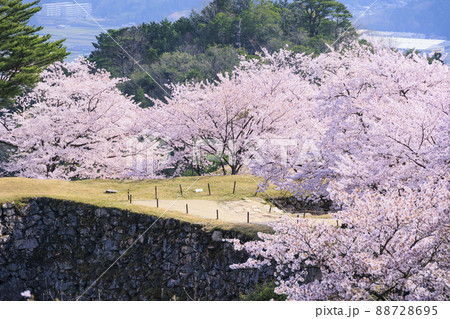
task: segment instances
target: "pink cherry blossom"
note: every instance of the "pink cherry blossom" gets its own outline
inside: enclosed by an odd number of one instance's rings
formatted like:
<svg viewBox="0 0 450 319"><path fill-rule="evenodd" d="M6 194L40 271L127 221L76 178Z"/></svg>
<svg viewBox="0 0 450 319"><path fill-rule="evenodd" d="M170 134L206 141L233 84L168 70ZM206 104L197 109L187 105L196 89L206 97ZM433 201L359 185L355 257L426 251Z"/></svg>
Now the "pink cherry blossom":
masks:
<svg viewBox="0 0 450 319"><path fill-rule="evenodd" d="M130 174L128 157L133 153L133 145L137 143L137 138L142 131L146 112L133 102L130 97L123 96L116 87L126 79L111 79L110 74L103 70L94 70L95 65L85 60L71 63L57 63L48 68L42 75L42 80L33 91L17 101L22 112L3 116L3 131L0 139L19 148L17 154L10 165L5 168L24 177L65 179L80 178L108 178L125 177Z"/></svg>
<svg viewBox="0 0 450 319"><path fill-rule="evenodd" d="M430 176L440 176L450 170L450 74L447 65L437 62L429 64L426 57L410 56L385 48L367 48L356 45L339 52L335 51L320 55L302 69L309 74L303 80L319 88L313 99L312 112L304 112L293 100L289 116L303 120L280 137L295 139L298 145L290 150L290 162L280 166L279 150L266 143L260 152L265 160L252 163L252 172L301 198L329 197L328 186L329 181L339 182L335 185L349 191L362 186L380 189L402 183L412 186L417 185ZM303 146L308 142L313 142L315 156L304 157L308 150Z"/></svg>
<svg viewBox="0 0 450 319"><path fill-rule="evenodd" d="M360 190L350 194L334 188L335 197L345 204L345 208L333 216L348 227L343 228L324 223L315 223L305 219L287 219L283 222L273 224L274 234L259 233L260 241L253 241L242 244L237 240L231 240L236 250L246 250L251 256L246 263L231 266L234 268L258 268L265 264L275 263L278 282L276 293L286 294L289 299L298 300L448 300L450 292L449 234L450 214L450 175L446 177L428 181L422 184L419 190L406 187L400 192L396 189L389 190L384 194L370 190ZM312 269L321 269L312 282L304 282Z"/></svg>
<svg viewBox="0 0 450 319"><path fill-rule="evenodd" d="M173 153L171 166L180 165L180 168L192 167L197 173L202 174L208 161L216 160L223 171L230 170L233 175L249 167L248 162L257 158L261 141L277 138L294 129L303 118L292 116L299 113L293 108L301 108L303 112L311 113L314 106L313 97L317 95L317 87L304 80L302 69L307 67L312 57L298 54L293 57L290 51L281 51L272 55L267 54L259 60L255 59L248 61L242 60L240 65L231 74L219 75L219 80L213 83L209 82L178 84L172 86L173 95L167 102L155 101L155 107L150 114L149 126L152 133L166 143L167 151Z"/></svg>

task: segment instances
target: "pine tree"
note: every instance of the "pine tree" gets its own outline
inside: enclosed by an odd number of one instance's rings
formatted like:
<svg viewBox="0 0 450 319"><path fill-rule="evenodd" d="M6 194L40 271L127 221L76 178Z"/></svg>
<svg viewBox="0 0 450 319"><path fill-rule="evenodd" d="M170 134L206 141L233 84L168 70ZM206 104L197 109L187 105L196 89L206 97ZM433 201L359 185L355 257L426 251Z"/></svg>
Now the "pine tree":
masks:
<svg viewBox="0 0 450 319"><path fill-rule="evenodd" d="M20 0L0 0L0 109L11 106L14 98L21 94L26 88L32 86L39 81L39 75L45 68L54 62L64 59L68 54L62 44L64 40L61 40L53 42L49 41L51 35L46 35L42 36L37 33L44 28L27 25L32 16L42 9L36 6L40 0L25 4Z"/></svg>

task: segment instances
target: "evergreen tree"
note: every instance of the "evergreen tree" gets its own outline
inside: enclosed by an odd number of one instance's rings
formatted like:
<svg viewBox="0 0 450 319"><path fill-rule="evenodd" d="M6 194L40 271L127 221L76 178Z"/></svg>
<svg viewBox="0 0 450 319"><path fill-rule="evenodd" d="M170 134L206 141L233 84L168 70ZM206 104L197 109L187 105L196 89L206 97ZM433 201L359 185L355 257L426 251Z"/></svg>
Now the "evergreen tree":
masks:
<svg viewBox="0 0 450 319"><path fill-rule="evenodd" d="M39 79L40 73L49 65L56 61L64 59L68 54L62 44L64 40L49 42L50 35L41 36L37 33L44 28L27 25L30 19L35 14L42 9L36 6L40 0L25 4L20 0L0 0L0 109L12 105L14 98L21 94L25 88L33 86Z"/></svg>
<svg viewBox="0 0 450 319"><path fill-rule="evenodd" d="M336 1L325 0L212 0L200 12L192 11L190 15L171 23L166 19L159 22L144 23L136 27L128 27L116 30L110 30L97 36L97 43L93 44L95 48L88 59L96 63L98 67L106 69L115 77L126 77L132 80L118 87L125 95L134 95L134 100L146 106L153 104L145 97L145 93L155 99L166 99L169 88L161 89L160 85L188 81L217 80L217 73L232 70L239 61L238 55L244 55L250 58L263 49L273 52L288 46L292 52L304 52L308 54L319 54L328 50L327 44L336 46L358 37L349 20L351 15L344 5ZM146 72L136 66L135 60Z"/></svg>
<svg viewBox="0 0 450 319"><path fill-rule="evenodd" d="M310 37L317 36L320 32L320 27L323 22L327 20L330 16L337 19L338 23L341 18L341 24L348 21L351 15L344 5L336 1L328 0L294 0L294 4L299 4L302 8L304 17L306 18L306 24L308 28Z"/></svg>

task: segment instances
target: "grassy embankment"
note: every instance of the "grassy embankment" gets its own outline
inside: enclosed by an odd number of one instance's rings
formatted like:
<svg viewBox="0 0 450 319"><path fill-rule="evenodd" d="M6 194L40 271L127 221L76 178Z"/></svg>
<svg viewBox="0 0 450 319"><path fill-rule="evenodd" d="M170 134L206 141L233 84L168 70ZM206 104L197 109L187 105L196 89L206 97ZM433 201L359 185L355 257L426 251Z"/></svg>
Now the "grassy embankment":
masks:
<svg viewBox="0 0 450 319"><path fill-rule="evenodd" d="M212 176L210 177L185 177L172 179L135 181L127 180L122 181L114 180L92 180L76 181L40 180L21 178L0 178L0 203L9 202L24 203L30 198L43 197L73 201L103 207L112 207L134 212L161 216L164 212L163 218L174 218L193 223L201 224L209 228L233 229L253 235L257 231L269 231L268 227L249 224L233 224L219 221L202 219L178 212L170 211L165 212L161 209L141 206L129 203L127 196L128 188L134 200L155 199L155 186L158 186L158 199L177 199L180 195L180 183L183 188L183 199L198 199L218 201L229 200L239 200L245 197L253 197L257 188L257 179L252 176ZM283 195L271 188L265 193L257 196L262 197L267 196L276 197ZM106 194L105 190L118 190L118 194ZM208 182L211 187L211 196L208 195ZM233 194L234 181L237 182L235 194ZM194 189L203 189L202 193L195 193Z"/></svg>

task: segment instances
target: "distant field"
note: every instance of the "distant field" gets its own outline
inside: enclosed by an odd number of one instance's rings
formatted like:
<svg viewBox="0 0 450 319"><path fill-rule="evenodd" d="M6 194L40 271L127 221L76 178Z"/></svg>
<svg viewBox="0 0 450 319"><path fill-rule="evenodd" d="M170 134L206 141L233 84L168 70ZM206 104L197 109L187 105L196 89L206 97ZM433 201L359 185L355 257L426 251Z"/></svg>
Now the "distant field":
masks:
<svg viewBox="0 0 450 319"><path fill-rule="evenodd" d="M52 35L52 40L66 39L65 43L64 43L71 55L66 58L66 61L72 61L76 58L81 55L89 55L93 49L92 43L96 41L96 36L103 32L101 28L97 26L72 26L65 28L59 28L56 26L45 26L41 33L46 34Z"/></svg>
<svg viewBox="0 0 450 319"><path fill-rule="evenodd" d="M257 188L258 179L252 176L213 176L211 177L187 177L159 180L130 181L106 180L67 181L53 180L41 180L21 178L0 178L0 203L15 201L20 202L32 197L46 197L90 204L101 207L113 207L132 211L138 213L144 213L159 216L165 211L160 209L129 204L127 194L128 188L134 200L146 200L155 198L155 185L158 189L158 199L175 199L180 196L180 185L182 186L184 199L200 199L220 201L242 199L246 197L253 197ZM233 224L217 221L210 221L177 212L169 211L164 214L165 219L169 217L214 227L237 229L252 233L263 230L267 231L268 227L255 225ZM283 194L271 188L265 195L257 195L261 197L270 196L275 198ZM118 190L118 194L106 194L105 190ZM208 182L211 187L211 196L208 195ZM237 181L235 194L233 194L234 181ZM203 189L202 193L195 193L194 189Z"/></svg>

